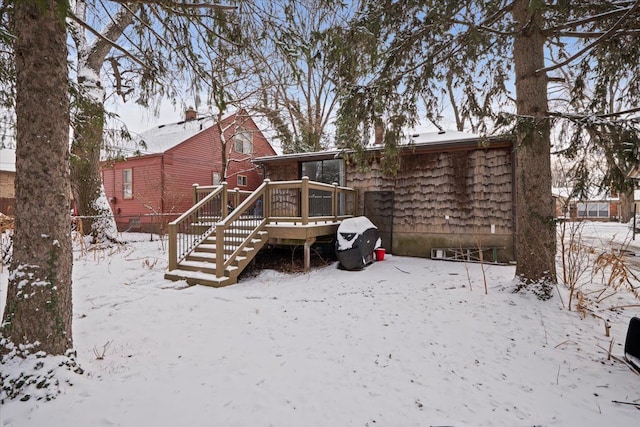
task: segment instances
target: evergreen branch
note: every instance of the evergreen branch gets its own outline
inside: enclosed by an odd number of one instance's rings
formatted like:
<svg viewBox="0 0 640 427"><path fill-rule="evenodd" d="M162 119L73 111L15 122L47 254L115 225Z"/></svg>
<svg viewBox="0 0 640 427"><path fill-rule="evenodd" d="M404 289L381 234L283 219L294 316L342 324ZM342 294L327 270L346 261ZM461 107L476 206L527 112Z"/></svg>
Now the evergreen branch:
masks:
<svg viewBox="0 0 640 427"><path fill-rule="evenodd" d="M549 28L545 30L545 33L552 34L558 33L561 29L570 28L575 28L581 25L587 24L593 22L598 22L605 18L615 16L620 14L624 12L624 8L620 8L615 10L602 13L601 14L593 15L583 19L567 22L561 25Z"/></svg>
<svg viewBox="0 0 640 427"><path fill-rule="evenodd" d="M602 32L588 32L570 31L565 32L558 32L557 35L561 37L578 38L586 39L591 38L595 38L600 37L606 33ZM620 30L615 36L622 36L627 35L636 36L640 35L640 29L633 29L629 30Z"/></svg>
<svg viewBox="0 0 640 427"><path fill-rule="evenodd" d="M622 25L640 6L640 0L637 0L631 8L608 30L601 36L570 57L563 61L552 66L551 66L536 70L536 73L541 73L551 71L562 67L569 64L597 45L612 37Z"/></svg>
<svg viewBox="0 0 640 427"><path fill-rule="evenodd" d="M496 22L506 14L511 11L514 5L515 1L515 0L505 4L502 8L498 10L492 15L485 20L481 25L482 26L487 26L491 25Z"/></svg>
<svg viewBox="0 0 640 427"><path fill-rule="evenodd" d="M461 20L453 19L451 23L465 26L469 28L475 28L482 31L493 34L504 36L510 36L514 35L514 32L503 31L494 29L489 26L485 24L477 25L473 23Z"/></svg>
<svg viewBox="0 0 640 427"><path fill-rule="evenodd" d="M583 115L573 114L558 112L548 112L547 114L552 117L556 117L567 118L574 120L578 119L582 119L590 117L601 119L612 118L634 113L640 112L640 107L630 109L613 113L601 114L597 114Z"/></svg>
<svg viewBox="0 0 640 427"><path fill-rule="evenodd" d="M152 5L156 5L172 9L173 12L180 13L177 9L210 9L220 11L237 10L237 6L224 5L213 3L189 3L167 0L112 0L113 2L118 3L128 4L134 3Z"/></svg>

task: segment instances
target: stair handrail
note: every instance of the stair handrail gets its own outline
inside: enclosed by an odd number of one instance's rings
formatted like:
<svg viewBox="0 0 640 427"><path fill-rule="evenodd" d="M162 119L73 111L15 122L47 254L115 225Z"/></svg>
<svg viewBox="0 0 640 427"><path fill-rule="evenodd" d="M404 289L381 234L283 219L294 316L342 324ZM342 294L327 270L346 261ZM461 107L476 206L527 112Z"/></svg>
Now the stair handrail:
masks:
<svg viewBox="0 0 640 427"><path fill-rule="evenodd" d="M260 186L231 212L215 225L216 233L216 276L219 278L225 276L225 271L234 261L238 255L248 244L264 226L267 222L267 215L264 214L264 205L266 201L267 190L270 184L270 180L266 178ZM262 217L249 235L243 241L238 244L228 258L225 261L225 231L246 212L261 198L259 197L263 197L263 213Z"/></svg>
<svg viewBox="0 0 640 427"><path fill-rule="evenodd" d="M168 224L168 240L169 260L168 271L176 269L180 261L184 259L193 249L211 233L216 224L213 224L204 232L198 235L194 235L190 234L185 236L185 240L181 246L180 255L178 252L178 228L189 220L195 220L206 205L216 197L221 195L222 199L221 204L222 209L221 216L227 215L227 182L223 183L197 203L176 219Z"/></svg>

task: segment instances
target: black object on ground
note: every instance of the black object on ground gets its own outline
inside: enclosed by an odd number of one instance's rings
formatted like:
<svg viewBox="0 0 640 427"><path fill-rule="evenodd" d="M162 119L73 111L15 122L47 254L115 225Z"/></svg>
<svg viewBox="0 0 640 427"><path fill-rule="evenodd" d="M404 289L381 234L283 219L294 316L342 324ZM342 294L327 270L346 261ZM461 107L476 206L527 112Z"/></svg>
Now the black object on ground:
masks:
<svg viewBox="0 0 640 427"><path fill-rule="evenodd" d="M637 369L640 371L640 318L634 316L630 321L626 337L624 350L625 354L625 358Z"/></svg>
<svg viewBox="0 0 640 427"><path fill-rule="evenodd" d="M379 233L377 227L364 216L345 219L338 228L337 232L336 249L336 255L341 267L347 270L360 270L373 261L373 253L375 248L379 246Z"/></svg>

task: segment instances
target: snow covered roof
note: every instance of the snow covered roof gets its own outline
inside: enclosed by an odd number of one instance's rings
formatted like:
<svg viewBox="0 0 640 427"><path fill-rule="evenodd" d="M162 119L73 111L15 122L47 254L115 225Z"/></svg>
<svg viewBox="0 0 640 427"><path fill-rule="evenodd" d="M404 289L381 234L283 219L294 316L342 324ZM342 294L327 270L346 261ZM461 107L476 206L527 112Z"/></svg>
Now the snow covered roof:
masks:
<svg viewBox="0 0 640 427"><path fill-rule="evenodd" d="M477 140L480 138L478 135L454 130L445 130L447 131L412 133L409 136L414 144L430 144L446 142L457 142L469 140Z"/></svg>
<svg viewBox="0 0 640 427"><path fill-rule="evenodd" d="M181 121L176 123L161 125L150 129L142 133L134 139L138 146L143 141L146 147L139 147L140 154L157 154L165 152L186 140L212 126L214 122L210 116L187 121Z"/></svg>
<svg viewBox="0 0 640 427"><path fill-rule="evenodd" d="M11 149L6 149L2 148L4 149L0 149L0 171L16 172L15 161L16 161L15 150Z"/></svg>

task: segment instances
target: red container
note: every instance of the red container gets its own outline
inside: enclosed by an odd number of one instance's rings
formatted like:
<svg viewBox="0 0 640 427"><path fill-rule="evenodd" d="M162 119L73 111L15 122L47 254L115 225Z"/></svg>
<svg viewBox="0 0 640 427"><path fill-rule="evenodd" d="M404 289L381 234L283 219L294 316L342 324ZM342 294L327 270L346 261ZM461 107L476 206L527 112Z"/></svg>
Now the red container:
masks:
<svg viewBox="0 0 640 427"><path fill-rule="evenodd" d="M376 261L383 261L385 257L385 252L386 252L384 248L378 248L374 250Z"/></svg>

